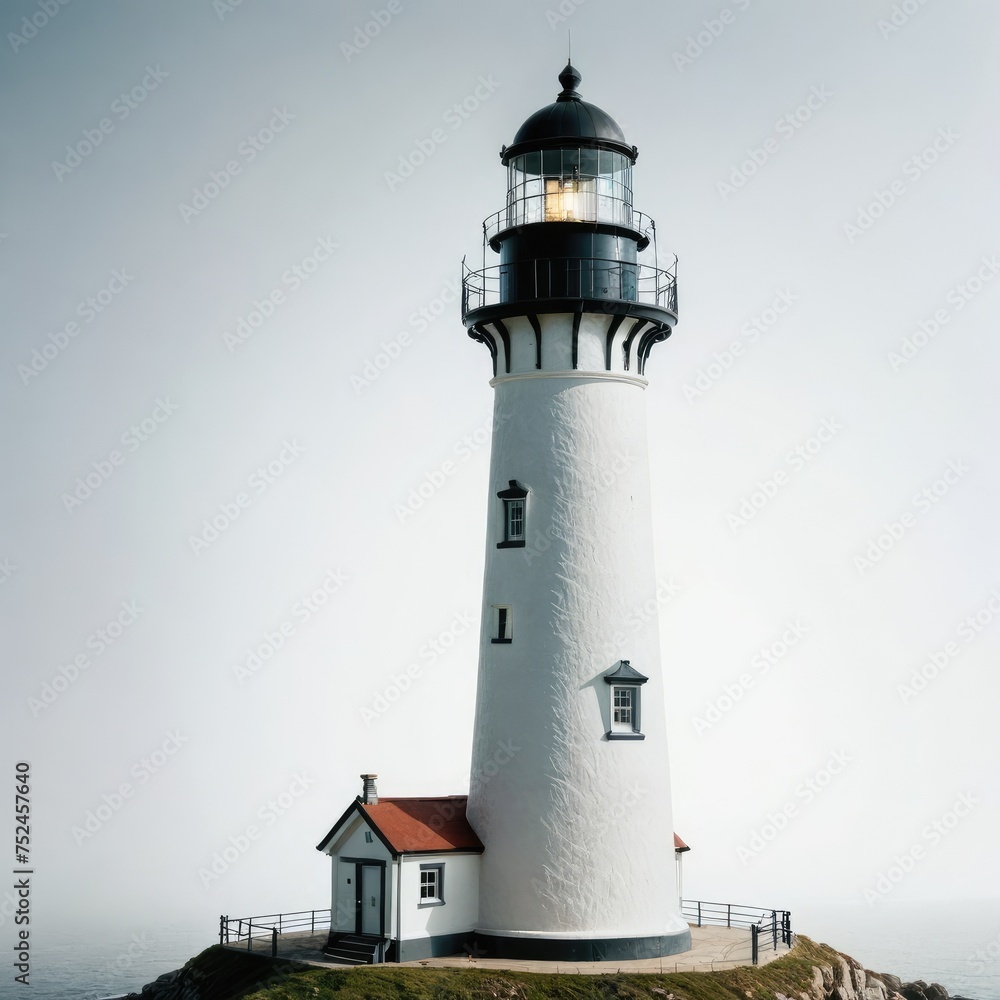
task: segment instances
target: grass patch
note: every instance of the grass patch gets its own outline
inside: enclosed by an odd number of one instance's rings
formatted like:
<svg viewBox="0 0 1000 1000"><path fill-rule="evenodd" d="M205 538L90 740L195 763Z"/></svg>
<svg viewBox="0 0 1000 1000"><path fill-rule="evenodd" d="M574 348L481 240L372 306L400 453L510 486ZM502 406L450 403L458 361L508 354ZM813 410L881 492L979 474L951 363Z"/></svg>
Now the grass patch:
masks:
<svg viewBox="0 0 1000 1000"><path fill-rule="evenodd" d="M599 975L546 974L464 968L453 969L382 966L330 970L290 963L253 963L252 969L243 963L250 958L214 946L190 961L184 970L199 982L201 1000L443 1000L672 1000L776 1000L778 994L797 999L811 988L814 966L834 964L840 956L832 949L800 936L794 950L765 966L739 968L715 972L649 973L626 973Z"/></svg>

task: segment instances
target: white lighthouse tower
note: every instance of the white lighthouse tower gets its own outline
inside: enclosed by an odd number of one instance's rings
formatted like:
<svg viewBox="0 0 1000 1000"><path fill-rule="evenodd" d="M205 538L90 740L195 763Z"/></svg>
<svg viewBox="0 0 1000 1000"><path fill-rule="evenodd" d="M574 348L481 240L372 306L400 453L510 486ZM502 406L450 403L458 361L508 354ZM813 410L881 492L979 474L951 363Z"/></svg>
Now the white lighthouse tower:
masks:
<svg viewBox="0 0 1000 1000"><path fill-rule="evenodd" d="M506 207L485 222L483 269L464 269L463 318L470 336L491 350L495 394L480 658L468 818L483 844L476 943L489 956L581 960L658 957L690 949L690 935L677 896L663 689L656 617L648 615L658 589L654 568L645 414L646 364L652 346L668 337L676 321L675 273L657 267L653 222L632 208L632 169L638 154L612 118L577 94L580 74L567 63L556 101L529 117L500 156L508 174ZM499 254L499 265L487 266L487 250Z"/></svg>

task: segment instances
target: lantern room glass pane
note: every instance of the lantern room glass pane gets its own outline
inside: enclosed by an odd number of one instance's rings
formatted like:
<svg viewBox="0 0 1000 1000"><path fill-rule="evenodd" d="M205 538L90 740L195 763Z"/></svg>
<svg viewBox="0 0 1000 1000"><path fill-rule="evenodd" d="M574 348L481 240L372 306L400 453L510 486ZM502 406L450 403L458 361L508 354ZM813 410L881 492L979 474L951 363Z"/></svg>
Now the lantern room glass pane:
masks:
<svg viewBox="0 0 1000 1000"><path fill-rule="evenodd" d="M512 226L543 222L578 221L632 226L631 185L631 161L623 154L601 149L582 147L543 150L522 154L509 162L507 224Z"/></svg>

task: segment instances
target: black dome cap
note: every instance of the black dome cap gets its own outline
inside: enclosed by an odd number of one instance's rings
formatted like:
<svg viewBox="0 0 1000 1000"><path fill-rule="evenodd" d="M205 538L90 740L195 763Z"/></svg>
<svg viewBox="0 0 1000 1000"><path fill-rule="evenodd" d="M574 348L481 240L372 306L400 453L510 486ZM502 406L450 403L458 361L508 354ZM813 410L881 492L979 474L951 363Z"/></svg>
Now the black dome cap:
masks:
<svg viewBox="0 0 1000 1000"><path fill-rule="evenodd" d="M569 61L558 77L563 89L554 102L531 115L521 126L516 134L512 145L501 150L501 161L506 165L511 157L542 148L556 148L567 145L607 148L626 155L634 162L637 156L636 148L627 144L624 134L615 120L599 107L582 100L576 89L583 77Z"/></svg>

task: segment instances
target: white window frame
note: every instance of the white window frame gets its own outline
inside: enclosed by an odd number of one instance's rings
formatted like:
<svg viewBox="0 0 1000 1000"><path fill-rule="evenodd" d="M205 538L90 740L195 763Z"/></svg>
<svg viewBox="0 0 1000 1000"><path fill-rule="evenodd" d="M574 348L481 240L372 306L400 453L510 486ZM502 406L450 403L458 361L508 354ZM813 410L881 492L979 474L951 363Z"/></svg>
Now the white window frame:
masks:
<svg viewBox="0 0 1000 1000"><path fill-rule="evenodd" d="M616 732L638 732L637 722L638 718L639 687L636 685L616 684L611 686L611 710L612 730ZM619 692L623 694L628 693L628 708L619 705ZM616 720L616 716L624 708L628 715L627 720Z"/></svg>
<svg viewBox="0 0 1000 1000"><path fill-rule="evenodd" d="M444 863L429 863L420 865L420 877L418 903L418 908L445 905L444 892ZM424 875L431 872L435 872L434 887L437 895L431 896L424 896L425 883Z"/></svg>

